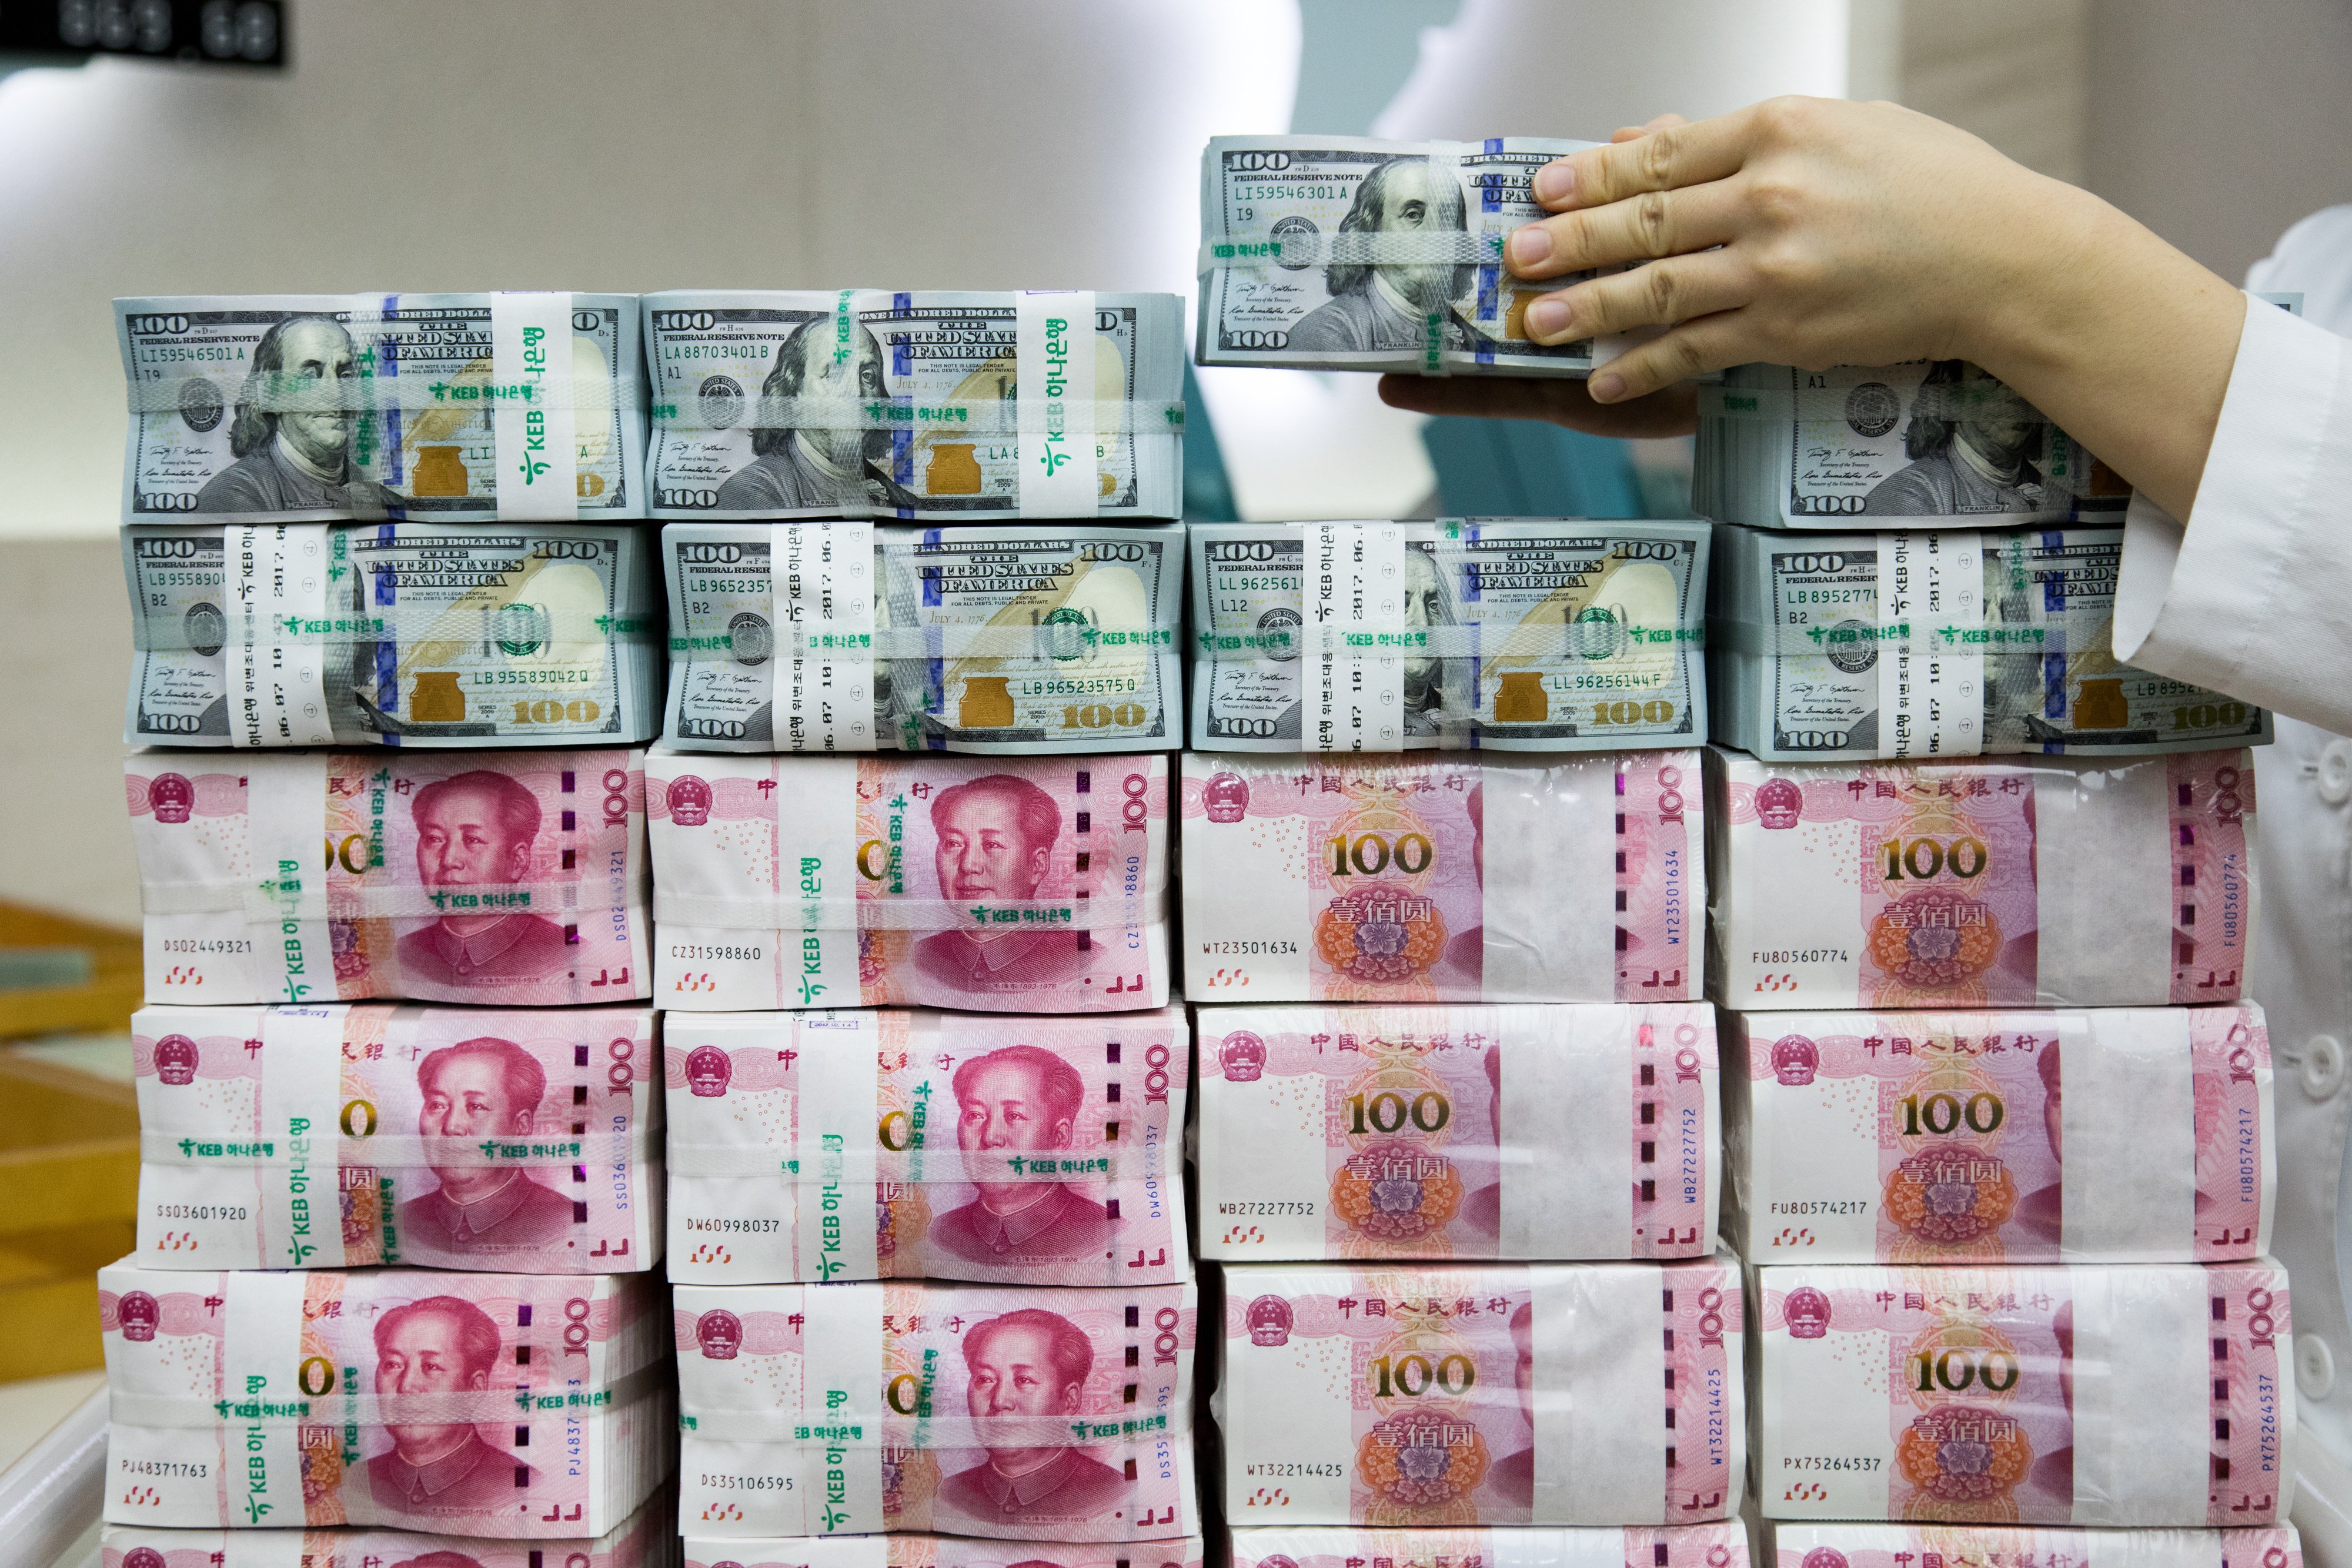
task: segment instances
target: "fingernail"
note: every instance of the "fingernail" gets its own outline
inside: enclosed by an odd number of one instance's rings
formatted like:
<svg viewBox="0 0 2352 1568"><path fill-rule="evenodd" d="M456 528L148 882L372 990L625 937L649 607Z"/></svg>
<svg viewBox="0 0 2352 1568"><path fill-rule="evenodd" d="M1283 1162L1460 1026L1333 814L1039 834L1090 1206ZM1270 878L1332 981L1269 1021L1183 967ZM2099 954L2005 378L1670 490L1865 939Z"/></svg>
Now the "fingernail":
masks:
<svg viewBox="0 0 2352 1568"><path fill-rule="evenodd" d="M1575 178L1572 164L1563 160L1547 164L1537 172L1532 182L1533 193L1538 201L1549 204L1564 201L1571 195L1575 187Z"/></svg>
<svg viewBox="0 0 2352 1568"><path fill-rule="evenodd" d="M1526 329L1531 338L1542 340L1565 332L1570 325L1571 312L1564 301L1555 298L1548 297L1529 303L1526 310L1524 319Z"/></svg>
<svg viewBox="0 0 2352 1568"><path fill-rule="evenodd" d="M1550 255L1553 247L1551 236L1547 229L1538 225L1527 225L1514 231L1509 241L1510 260L1515 267L1524 267L1540 263Z"/></svg>
<svg viewBox="0 0 2352 1568"><path fill-rule="evenodd" d="M1605 372L1591 378L1588 388L1590 394L1596 402L1612 402L1623 394L1625 389L1622 376L1613 372Z"/></svg>

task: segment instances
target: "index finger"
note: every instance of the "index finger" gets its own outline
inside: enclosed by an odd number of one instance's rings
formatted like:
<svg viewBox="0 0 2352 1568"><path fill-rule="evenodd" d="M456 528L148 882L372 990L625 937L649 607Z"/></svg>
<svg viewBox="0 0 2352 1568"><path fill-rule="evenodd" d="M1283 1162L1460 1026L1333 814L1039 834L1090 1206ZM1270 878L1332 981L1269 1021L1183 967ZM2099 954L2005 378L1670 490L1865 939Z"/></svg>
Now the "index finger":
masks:
<svg viewBox="0 0 2352 1568"><path fill-rule="evenodd" d="M1638 194L1723 179L1738 171L1748 156L1751 141L1748 110L1696 122L1669 125L1628 140L1580 151L1545 165L1534 176L1531 190L1538 204L1555 212L1604 205Z"/></svg>

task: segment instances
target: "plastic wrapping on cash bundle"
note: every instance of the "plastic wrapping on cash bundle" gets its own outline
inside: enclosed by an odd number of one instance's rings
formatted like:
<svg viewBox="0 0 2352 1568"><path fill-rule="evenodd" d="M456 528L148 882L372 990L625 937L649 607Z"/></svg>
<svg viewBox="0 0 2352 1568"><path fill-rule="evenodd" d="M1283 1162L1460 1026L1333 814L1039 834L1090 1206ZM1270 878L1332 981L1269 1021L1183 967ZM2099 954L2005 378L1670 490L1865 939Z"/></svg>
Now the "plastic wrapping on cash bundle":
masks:
<svg viewBox="0 0 2352 1568"><path fill-rule="evenodd" d="M1177 295L1073 291L682 290L645 296L645 328L655 387L648 473L655 516L666 518L867 517L953 521L1178 518L1182 514L1182 301Z"/></svg>
<svg viewBox="0 0 2352 1568"><path fill-rule="evenodd" d="M655 992L664 1009L712 1011L905 1005L1022 1013L1117 1012L1167 1006L1167 758L1158 755L976 758L944 756L847 758L688 755L656 750L647 761L659 942Z"/></svg>
<svg viewBox="0 0 2352 1568"><path fill-rule="evenodd" d="M1692 745L1706 736L1703 617L1710 531L1704 522L1465 518L1419 522L1192 524L1193 743L1213 751L1369 752L1466 748L1575 751Z"/></svg>
<svg viewBox="0 0 2352 1568"><path fill-rule="evenodd" d="M1180 747L1181 674L1176 644L1181 613L1184 528L1128 524L934 528L832 522L671 523L662 532L672 632L665 742L676 750L731 752L956 751L1030 755Z"/></svg>
<svg viewBox="0 0 2352 1568"><path fill-rule="evenodd" d="M1054 1542L1051 1559L1041 1556L1038 1542L930 1534L883 1533L863 1536L786 1538L762 1541L697 1537L690 1530L683 1542L685 1568L1204 1568L1204 1541L1196 1534L1142 1543Z"/></svg>
<svg viewBox="0 0 2352 1568"><path fill-rule="evenodd" d="M118 298L113 316L130 392L122 517L128 524L197 513L241 523L386 518L481 524L646 517L642 471L648 428L637 295L500 292Z"/></svg>
<svg viewBox="0 0 2352 1568"><path fill-rule="evenodd" d="M108 1521L181 1528L284 1530L352 1525L505 1539L562 1540L601 1536L619 1526L669 1475L674 1405L662 1283L652 1274L569 1276L461 1273L416 1269L201 1273L142 1270L124 1261L100 1270L98 1284L110 1402L108 1471L128 1483L107 1492Z"/></svg>
<svg viewBox="0 0 2352 1568"><path fill-rule="evenodd" d="M126 799L142 879L147 1000L197 1005L312 1003L385 998L490 1006L579 1006L646 998L652 991L642 751L614 749L464 753L270 751L204 765L186 753L134 752L124 759Z"/></svg>
<svg viewBox="0 0 2352 1568"><path fill-rule="evenodd" d="M1913 762L1766 763L1738 752L1706 753L1712 993L1722 1005L1741 1010L1908 1009L2186 1005L2233 1001L2242 996L2255 913L2255 775L2249 751L2222 750L2108 762L2063 758Z"/></svg>
<svg viewBox="0 0 2352 1568"><path fill-rule="evenodd" d="M2117 663L2112 650L2113 598L2124 540L2121 528L2053 528L1997 533L1955 530L1792 535L1726 526L1717 528L1709 589L1707 661L1713 684L1715 738L1769 760L1848 758L1912 759L2012 753L2088 756L2137 755L2267 744L2273 728L2267 710Z"/></svg>
<svg viewBox="0 0 2352 1568"><path fill-rule="evenodd" d="M1975 1265L2022 1262L2227 1261L2268 1253L2278 1184L2272 1061L2262 1009L2244 1003L2209 1007L2000 1011L1730 1014L1726 1052L1727 1239L1751 1260Z"/></svg>
<svg viewBox="0 0 2352 1568"><path fill-rule="evenodd" d="M153 1269L334 1268L397 1263L504 1273L618 1273L650 1269L662 1254L662 1097L653 1009L642 1007L492 1009L332 1004L302 1008L149 1006L133 1016L131 1031L142 1140L137 1263Z"/></svg>
<svg viewBox="0 0 2352 1568"><path fill-rule="evenodd" d="M133 608L134 657L124 720L129 745L208 747L385 746L467 747L644 743L655 735L658 623L650 542L642 529L574 522L502 530L477 525L405 522L375 524L132 524L122 530L124 570Z"/></svg>
<svg viewBox="0 0 2352 1568"><path fill-rule="evenodd" d="M1748 1532L1738 1521L1659 1528L1461 1526L1400 1530L1354 1526L1239 1527L1228 1531L1231 1568L1364 1568L1375 1563L1392 1568L1748 1568Z"/></svg>
<svg viewBox="0 0 2352 1568"><path fill-rule="evenodd" d="M1761 1568L1906 1568L1932 1558L1948 1568L2301 1568L2304 1560L2298 1531L2290 1524L2267 1528L2080 1530L1958 1523L1802 1523L1766 1521L1759 1525Z"/></svg>
<svg viewBox="0 0 2352 1568"><path fill-rule="evenodd" d="M898 1010L671 1015L664 1030L670 1113L669 1207L680 1245L667 1264L674 1281L724 1284L927 1277L996 1283L1109 1287L1189 1280L1181 1155L1192 1035L1181 1007L1145 1013L1048 1018Z"/></svg>
<svg viewBox="0 0 2352 1568"><path fill-rule="evenodd" d="M2282 1361L2293 1333L2285 1270L2266 1260L2231 1264L1995 1265L1927 1269L1797 1264L1759 1270L1758 1468L1760 1511L1769 1518L2115 1527L2222 1527L2282 1522L2294 1493L2295 1375Z"/></svg>
<svg viewBox="0 0 2352 1568"><path fill-rule="evenodd" d="M1715 1250L1720 1155L1715 1011L1704 1003L1568 1006L1219 1007L1198 1009L1202 1055L1197 1171L1203 1257L1221 1260L1696 1258Z"/></svg>
<svg viewBox="0 0 2352 1568"><path fill-rule="evenodd" d="M1252 1264L1224 1268L1223 1361L1213 1408L1225 1455L1224 1501L1232 1517L1279 1495L1285 1516L1300 1523L1431 1529L1494 1525L1694 1524L1737 1515L1746 1473L1741 1279L1738 1260L1721 1255L1692 1262L1414 1266Z"/></svg>
<svg viewBox="0 0 2352 1568"><path fill-rule="evenodd" d="M559 1561L568 1568L673 1568L675 1558L674 1509L659 1491L621 1523L601 1537L520 1541L378 1528L344 1527L195 1531L107 1524L100 1530L98 1568L539 1568Z"/></svg>
<svg viewBox="0 0 2352 1568"><path fill-rule="evenodd" d="M676 1287L674 1306L682 1436L680 1532L692 1538L755 1539L928 1531L1006 1541L1154 1542L1200 1532L1191 1415L1198 1297L1191 1284L1096 1289L1005 1288L945 1283Z"/></svg>
<svg viewBox="0 0 2352 1568"><path fill-rule="evenodd" d="M1447 756L1388 759L1183 754L1185 996L1194 1002L1320 1001L1393 1005L1446 1002L1655 1002L1696 1000L1701 988L1699 917L1705 903L1698 754L1676 749L1522 762Z"/></svg>

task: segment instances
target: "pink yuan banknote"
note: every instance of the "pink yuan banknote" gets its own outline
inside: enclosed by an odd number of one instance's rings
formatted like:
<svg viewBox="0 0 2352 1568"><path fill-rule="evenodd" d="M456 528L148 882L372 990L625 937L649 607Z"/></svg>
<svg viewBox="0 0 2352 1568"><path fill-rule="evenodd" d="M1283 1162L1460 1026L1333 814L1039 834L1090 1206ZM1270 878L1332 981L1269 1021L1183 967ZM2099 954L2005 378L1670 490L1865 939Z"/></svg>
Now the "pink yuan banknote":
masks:
<svg viewBox="0 0 2352 1568"><path fill-rule="evenodd" d="M1157 755L978 758L931 753L900 757L679 755L656 750L646 764L658 922L656 998L665 1009L718 1011L911 1005L1027 1014L1154 1009L1168 1004L1167 758Z"/></svg>
<svg viewBox="0 0 2352 1568"><path fill-rule="evenodd" d="M562 1274L625 1272L650 1268L660 1258L663 1127L654 1009L646 1007L490 1009L331 1003L316 1007L142 1008L132 1019L133 1063L142 1136L137 1262L151 1269L335 1268L401 1262L459 1270Z"/></svg>
<svg viewBox="0 0 2352 1568"><path fill-rule="evenodd" d="M2281 1354L2293 1337L2285 1270L2266 1260L2239 1264L2025 1265L1930 1268L1790 1265L1759 1270L1758 1487L1762 1514L1774 1519L2167 1528L2261 1526L2283 1521L2294 1494L2294 1375Z"/></svg>
<svg viewBox="0 0 2352 1568"><path fill-rule="evenodd" d="M1730 1014L1726 1114L1736 1200L1727 1229L1739 1255L1760 1263L1882 1261L1907 1265L2074 1261L2228 1261L2268 1253L2277 1184L2272 1060L2262 1009L2243 1002L2212 1007L1996 1011Z"/></svg>
<svg viewBox="0 0 2352 1568"><path fill-rule="evenodd" d="M1224 1356L1217 1398L1226 1518L1246 1523L1351 1524L1424 1531L1496 1525L1685 1524L1728 1519L1738 1511L1746 1469L1740 1265L1722 1255L1689 1263L1542 1264L1374 1268L1361 1265L1234 1265L1224 1269Z"/></svg>
<svg viewBox="0 0 2352 1568"><path fill-rule="evenodd" d="M374 1528L270 1529L224 1531L165 1530L109 1524L101 1530L99 1568L672 1568L675 1515L658 1495L614 1530L600 1537L520 1541Z"/></svg>
<svg viewBox="0 0 2352 1568"><path fill-rule="evenodd" d="M1576 1527L1487 1529L1480 1527L1400 1530L1357 1526L1241 1527L1229 1531L1231 1568L1748 1568L1748 1531L1737 1521L1659 1528Z"/></svg>
<svg viewBox="0 0 2352 1568"><path fill-rule="evenodd" d="M1000 1288L954 1283L675 1287L681 1449L680 1532L690 1537L738 1539L926 1531L1030 1542L1154 1542L1199 1533L1191 1404L1198 1300L1191 1284L1102 1289Z"/></svg>
<svg viewBox="0 0 2352 1568"><path fill-rule="evenodd" d="M1710 750L1707 763L1717 1000L1738 1010L2174 1005L2230 1002L2242 996L2254 898L2254 776L2250 751L2239 749L2123 759L1982 758L1935 764L1883 762L1766 763L1741 753Z"/></svg>
<svg viewBox="0 0 2352 1568"><path fill-rule="evenodd" d="M1185 996L1195 1003L1328 1001L1347 1003L1691 1001L1702 994L1700 929L1706 901L1698 753L1672 749L1510 763L1456 754L1374 758L1190 754L1182 758Z"/></svg>
<svg viewBox="0 0 2352 1568"><path fill-rule="evenodd" d="M103 1517L110 1523L169 1528L294 1530L348 1525L500 1538L563 1539L602 1535L621 1524L666 1478L672 1400L660 1281L652 1275L490 1275L409 1269L213 1273L163 1272L117 1263L99 1271L99 1293L110 1408Z"/></svg>
<svg viewBox="0 0 2352 1568"><path fill-rule="evenodd" d="M1764 1568L2119 1568L2126 1563L2136 1568L2302 1568L2304 1559L2298 1533L2291 1524L2266 1528L2133 1530L2128 1535L2107 1531L1972 1524L1858 1522L1815 1523L1766 1522Z"/></svg>
<svg viewBox="0 0 2352 1568"><path fill-rule="evenodd" d="M1028 1017L883 1009L795 1013L673 1014L666 1024L670 1218L681 1243L668 1263L673 1281L721 1284L924 1277L999 1283L1101 1287L1179 1282L1191 1278L1182 1186L1182 1146L1192 1037L1181 1008L1143 1013Z"/></svg>
<svg viewBox="0 0 2352 1568"><path fill-rule="evenodd" d="M683 1543L685 1568L1203 1568L1204 1541L1197 1534L1144 1542L1039 1542L906 1533L764 1540L702 1539L688 1533Z"/></svg>
<svg viewBox="0 0 2352 1568"><path fill-rule="evenodd" d="M1705 1257L1715 1249L1720 1155L1715 1010L1704 1003L1343 1008L1319 1005L1202 1008L1198 1162L1202 1257L1224 1261L1474 1258L1605 1259Z"/></svg>
<svg viewBox="0 0 2352 1568"><path fill-rule="evenodd" d="M416 751L267 755L135 752L125 759L126 795L143 889L146 998L150 1002L213 1005L400 998L486 1006L572 1006L643 999L652 995L641 750L423 752Z"/></svg>

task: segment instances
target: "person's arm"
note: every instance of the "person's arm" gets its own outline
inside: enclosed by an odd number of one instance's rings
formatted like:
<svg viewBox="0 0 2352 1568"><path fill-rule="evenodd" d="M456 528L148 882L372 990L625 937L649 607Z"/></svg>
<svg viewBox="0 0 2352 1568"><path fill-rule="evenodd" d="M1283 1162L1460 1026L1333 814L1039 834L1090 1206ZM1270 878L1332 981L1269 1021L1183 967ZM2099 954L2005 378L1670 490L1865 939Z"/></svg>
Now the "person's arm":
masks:
<svg viewBox="0 0 2352 1568"><path fill-rule="evenodd" d="M1528 333L1547 344L1654 326L1668 328L1577 382L1384 377L1381 395L1393 405L1435 413L1544 418L1606 435L1663 435L1692 428L1696 404L1685 377L1759 361L1811 369L1930 359L1969 360L2000 379L2174 517L2189 515L2237 351L2245 305L2242 293L2104 201L2011 162L1976 137L1896 105L1783 98L1699 123L1661 122L1549 164L1535 176L1537 199L1555 214L1513 235L1506 260L1524 278L1646 261L1545 296L1528 308Z"/></svg>

